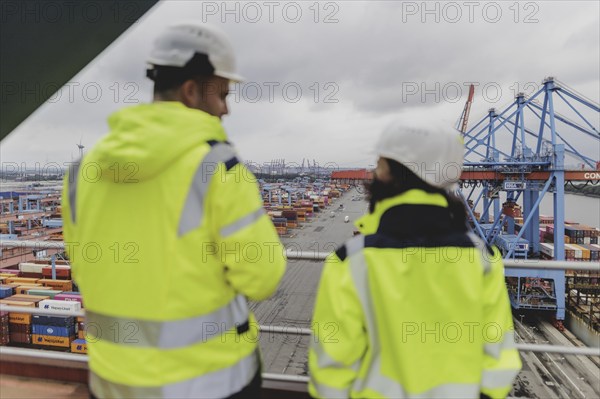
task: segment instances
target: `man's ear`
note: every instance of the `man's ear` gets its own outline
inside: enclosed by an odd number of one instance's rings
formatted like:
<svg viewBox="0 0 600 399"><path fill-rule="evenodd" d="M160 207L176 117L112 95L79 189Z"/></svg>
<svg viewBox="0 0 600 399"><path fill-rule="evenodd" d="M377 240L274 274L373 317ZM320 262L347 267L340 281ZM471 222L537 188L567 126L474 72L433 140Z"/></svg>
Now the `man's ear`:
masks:
<svg viewBox="0 0 600 399"><path fill-rule="evenodd" d="M190 108L197 108L198 100L198 92L196 89L197 84L193 79L189 79L182 84L179 89L179 95L182 103Z"/></svg>

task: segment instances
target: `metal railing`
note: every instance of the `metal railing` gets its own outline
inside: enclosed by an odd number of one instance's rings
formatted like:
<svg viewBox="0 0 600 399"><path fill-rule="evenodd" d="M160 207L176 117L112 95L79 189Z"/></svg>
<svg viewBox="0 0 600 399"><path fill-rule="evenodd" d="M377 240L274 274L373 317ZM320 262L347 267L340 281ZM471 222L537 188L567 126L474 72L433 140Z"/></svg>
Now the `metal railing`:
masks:
<svg viewBox="0 0 600 399"><path fill-rule="evenodd" d="M502 260L506 268L516 268L554 270L572 270L600 272L600 262L547 261L541 260ZM61 361L88 362L87 355L9 347L0 347L0 355L12 357L24 357L36 359L47 359ZM569 355L596 356L600 357L600 348L559 346L539 344L514 344L519 351L554 353ZM64 242L1 240L0 247L42 249L65 249ZM36 308L0 305L0 311L37 314L47 314L59 316L85 316L85 311L55 311ZM259 325L259 331L263 333L286 334L309 336L312 330L308 328ZM306 260L323 261L329 254L324 252L310 251L299 251L287 250L287 258L293 260ZM308 382L308 377L281 374L263 373L262 375L265 380L288 382Z"/></svg>
<svg viewBox="0 0 600 399"><path fill-rule="evenodd" d="M600 348L580 347L574 347L534 344L516 344L516 348L520 351L539 352L548 352L569 355L600 356ZM5 305L0 305L0 311L19 313L38 314L60 316L85 316L85 311L59 311L47 310L36 308ZM259 325L258 328L261 333L285 334L307 336L311 335L312 331L308 328L293 327L271 326ZM3 349L0 349L0 353L3 353Z"/></svg>
<svg viewBox="0 0 600 399"><path fill-rule="evenodd" d="M531 259L527 259L511 260L503 259L504 267L508 269L532 269L555 270L572 270L600 272L600 262L560 261L555 261ZM43 249L59 249L64 250L65 246L63 242L22 240L0 240L0 247L11 248L25 248L42 250ZM303 250L299 250L286 249L286 257L291 260L308 260L323 261L330 253L318 251Z"/></svg>

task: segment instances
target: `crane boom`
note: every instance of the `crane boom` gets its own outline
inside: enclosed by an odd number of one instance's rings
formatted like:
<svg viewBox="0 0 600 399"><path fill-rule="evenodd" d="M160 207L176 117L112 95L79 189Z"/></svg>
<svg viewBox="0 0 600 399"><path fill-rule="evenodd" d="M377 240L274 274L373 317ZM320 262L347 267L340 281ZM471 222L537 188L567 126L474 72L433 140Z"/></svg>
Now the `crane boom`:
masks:
<svg viewBox="0 0 600 399"><path fill-rule="evenodd" d="M461 118L460 131L464 134L466 133L467 129L468 121L471 105L473 100L474 92L474 86L475 85L471 84L469 89L469 93Z"/></svg>

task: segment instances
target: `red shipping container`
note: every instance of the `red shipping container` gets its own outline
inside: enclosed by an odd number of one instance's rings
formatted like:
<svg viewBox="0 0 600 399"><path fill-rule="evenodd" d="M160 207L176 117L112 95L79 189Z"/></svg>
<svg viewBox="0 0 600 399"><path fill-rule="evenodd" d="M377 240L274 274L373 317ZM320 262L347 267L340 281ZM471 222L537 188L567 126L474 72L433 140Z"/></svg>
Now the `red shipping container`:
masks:
<svg viewBox="0 0 600 399"><path fill-rule="evenodd" d="M25 272L21 272L20 277L29 278L35 278L40 279L42 278L42 274L41 273Z"/></svg>
<svg viewBox="0 0 600 399"><path fill-rule="evenodd" d="M24 333L12 333L12 331L9 335L10 342L12 343L16 343L31 344L32 338L32 334Z"/></svg>
<svg viewBox="0 0 600 399"><path fill-rule="evenodd" d="M30 334L31 332L31 324L23 324L9 323L9 327L10 333L21 333Z"/></svg>
<svg viewBox="0 0 600 399"><path fill-rule="evenodd" d="M56 277L57 279L61 279L70 280L71 278L71 271L70 267L60 266L56 266ZM52 278L52 267L44 267L42 270L42 274L44 278Z"/></svg>

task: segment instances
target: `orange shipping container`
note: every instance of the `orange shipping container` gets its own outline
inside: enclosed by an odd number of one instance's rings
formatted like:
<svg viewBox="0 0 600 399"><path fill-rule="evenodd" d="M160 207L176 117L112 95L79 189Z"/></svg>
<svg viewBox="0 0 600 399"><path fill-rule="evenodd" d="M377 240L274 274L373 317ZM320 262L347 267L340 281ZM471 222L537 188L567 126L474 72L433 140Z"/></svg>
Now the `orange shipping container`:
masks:
<svg viewBox="0 0 600 399"><path fill-rule="evenodd" d="M70 347L73 337L61 337L44 335L40 335L34 334L32 337L32 343L38 345L43 345L63 347Z"/></svg>
<svg viewBox="0 0 600 399"><path fill-rule="evenodd" d="M12 297L8 297L7 299L0 300L0 304L11 306L18 306L31 307L35 308L35 302L31 301L25 301L17 299L13 300L9 299Z"/></svg>
<svg viewBox="0 0 600 399"><path fill-rule="evenodd" d="M50 299L50 297L48 296L29 295L27 294L17 294L10 297L8 297L12 300L17 300L24 301L33 302L36 304L36 308L39 302L46 299Z"/></svg>
<svg viewBox="0 0 600 399"><path fill-rule="evenodd" d="M41 279L43 280L39 280L44 286L51 287L58 290L65 291L72 291L73 286L72 285L72 281L70 280L61 280Z"/></svg>
<svg viewBox="0 0 600 399"><path fill-rule="evenodd" d="M38 283L39 278L34 278L16 277L10 277L6 279L7 283L29 284L34 284Z"/></svg>
<svg viewBox="0 0 600 399"><path fill-rule="evenodd" d="M590 250L579 245L575 244L570 244L570 245L575 251L575 258L577 259L590 260Z"/></svg>
<svg viewBox="0 0 600 399"><path fill-rule="evenodd" d="M83 353L83 354L87 353L87 343L85 342L80 342L81 338L76 340L71 343L71 352L74 353Z"/></svg>
<svg viewBox="0 0 600 399"><path fill-rule="evenodd" d="M22 324L31 324L32 315L27 313L9 312L9 323ZM35 308L35 302L28 302L17 300L4 299L0 300L0 304L11 306L30 307Z"/></svg>
<svg viewBox="0 0 600 399"><path fill-rule="evenodd" d="M26 325L31 324L32 320L32 314L24 313L16 313L12 312L10 313L9 314L9 323L20 324L24 324Z"/></svg>
<svg viewBox="0 0 600 399"><path fill-rule="evenodd" d="M7 278L16 278L16 274L10 273L0 273L0 277ZM19 272L17 271L16 271L17 273Z"/></svg>
<svg viewBox="0 0 600 399"><path fill-rule="evenodd" d="M28 285L19 285L16 289L16 294L20 294L22 295L27 294L27 291L34 289L40 288L43 286L39 284L30 284Z"/></svg>

